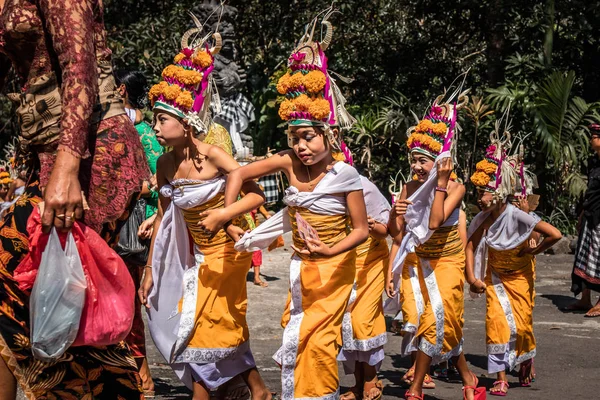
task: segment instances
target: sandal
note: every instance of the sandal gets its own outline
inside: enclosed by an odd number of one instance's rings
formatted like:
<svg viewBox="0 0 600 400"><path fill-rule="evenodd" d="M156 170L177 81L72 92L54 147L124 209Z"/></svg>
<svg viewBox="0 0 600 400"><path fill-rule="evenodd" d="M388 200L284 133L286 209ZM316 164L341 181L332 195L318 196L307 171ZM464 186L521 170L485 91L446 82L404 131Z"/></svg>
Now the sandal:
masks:
<svg viewBox="0 0 600 400"><path fill-rule="evenodd" d="M482 387L478 388L477 386L479 382L477 377L476 376L473 372L470 372L474 380L474 384L471 386L467 385L462 387L463 395L463 400L468 400L466 394L466 390L473 390L473 400L486 400L486 389Z"/></svg>
<svg viewBox="0 0 600 400"><path fill-rule="evenodd" d="M409 389L405 392L404 399L407 400L424 400L424 395L419 396L411 393Z"/></svg>
<svg viewBox="0 0 600 400"><path fill-rule="evenodd" d="M145 398L154 398L156 396L155 391L156 390L143 390L144 399Z"/></svg>
<svg viewBox="0 0 600 400"><path fill-rule="evenodd" d="M267 283L263 281L258 281L260 282L254 282L253 281L254 285L259 286L264 288L269 287L268 283Z"/></svg>
<svg viewBox="0 0 600 400"><path fill-rule="evenodd" d="M519 382L522 387L530 387L533 380L533 359L529 359L529 360L522 362L519 371Z"/></svg>
<svg viewBox="0 0 600 400"><path fill-rule="evenodd" d="M356 386L354 386L340 396L340 400L361 400L362 398L358 389Z"/></svg>
<svg viewBox="0 0 600 400"><path fill-rule="evenodd" d="M436 388L436 384L435 383L429 374L426 374L424 378L422 388L425 389L434 389Z"/></svg>
<svg viewBox="0 0 600 400"><path fill-rule="evenodd" d="M507 381L500 380L493 382L493 386L494 387L490 388L490 394L494 396L499 396L503 397L506 396L509 388L509 385Z"/></svg>
<svg viewBox="0 0 600 400"><path fill-rule="evenodd" d="M365 382L363 388L363 398L368 398L370 400L379 400L382 398L384 385L382 381L378 379L374 382ZM378 390L378 394L374 397L372 397L370 399L369 396L374 389ZM367 387L370 386L370 388Z"/></svg>
<svg viewBox="0 0 600 400"><path fill-rule="evenodd" d="M402 382L410 386L412 383L414 379L414 375L415 371L414 367L411 367L405 374L402 378Z"/></svg>

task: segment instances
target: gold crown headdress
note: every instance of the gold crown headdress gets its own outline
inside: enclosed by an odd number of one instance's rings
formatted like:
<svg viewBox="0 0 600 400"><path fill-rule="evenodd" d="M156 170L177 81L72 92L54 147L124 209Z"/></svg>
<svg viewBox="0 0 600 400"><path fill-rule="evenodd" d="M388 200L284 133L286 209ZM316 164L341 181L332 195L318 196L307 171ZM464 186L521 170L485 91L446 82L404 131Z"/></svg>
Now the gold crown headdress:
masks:
<svg viewBox="0 0 600 400"><path fill-rule="evenodd" d="M210 110L212 96L218 97L212 75L214 67L214 56L221 50L222 41L219 32L209 33L203 37L196 38L203 30L203 25L192 15L196 27L185 32L181 40L181 50L174 58L173 63L165 68L162 72L162 81L152 87L149 92L150 101L154 111L164 111L186 120L199 133L207 132L211 121ZM208 42L211 37L215 42L210 48Z"/></svg>
<svg viewBox="0 0 600 400"><path fill-rule="evenodd" d="M332 7L316 16L311 23L306 26L304 34L300 39L288 59L288 71L279 80L277 86L278 92L286 97L279 106L279 116L291 126L318 126L324 128L327 134L332 126L348 129L357 121L347 111L345 107L346 100L328 70L328 60L325 53L331 42L333 33L333 28L329 18L335 11ZM319 15L325 13L321 23L325 30L325 36L320 42L313 39ZM340 144L332 142L336 151L340 151ZM348 81L348 80L338 76L341 80Z"/></svg>
<svg viewBox="0 0 600 400"><path fill-rule="evenodd" d="M445 101L447 90L435 99L428 113L424 118L420 120L415 116L418 125L410 127L407 131L408 138L407 143L410 152L416 152L424 154L434 159L441 153L452 149L453 142L456 140L455 135L460 129L457 123L458 110L465 106L469 100L468 94L471 89L462 90L464 83L464 78L462 83ZM462 76L466 79L467 70Z"/></svg>
<svg viewBox="0 0 600 400"><path fill-rule="evenodd" d="M514 189L518 179L518 176L513 165L515 161L508 158L507 151L511 146L511 141L510 126L508 122L502 127L502 123L505 118L508 121L508 109L504 116L496 121L494 130L490 134L490 144L486 150L484 159L476 164L476 171L470 178L471 182L478 188L493 193L496 198L502 201L514 193Z"/></svg>

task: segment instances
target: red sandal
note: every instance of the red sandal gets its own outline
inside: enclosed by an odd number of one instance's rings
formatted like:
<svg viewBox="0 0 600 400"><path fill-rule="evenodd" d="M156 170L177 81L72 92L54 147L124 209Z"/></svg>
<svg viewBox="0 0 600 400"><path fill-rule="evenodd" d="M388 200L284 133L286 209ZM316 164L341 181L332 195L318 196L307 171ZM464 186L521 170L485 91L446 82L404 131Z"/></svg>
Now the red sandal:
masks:
<svg viewBox="0 0 600 400"><path fill-rule="evenodd" d="M519 382L522 387L530 387L535 378L534 368L533 363L533 358L523 362L521 365L519 372ZM529 379L529 382L526 381Z"/></svg>
<svg viewBox="0 0 600 400"><path fill-rule="evenodd" d="M499 380L498 380L493 383L493 387L491 388L490 389L490 395L503 397L506 396L509 388L509 385L507 381Z"/></svg>
<svg viewBox="0 0 600 400"><path fill-rule="evenodd" d="M405 392L404 399L407 400L424 400L424 395L419 396L411 393L409 389Z"/></svg>
<svg viewBox="0 0 600 400"><path fill-rule="evenodd" d="M464 400L468 400L466 394L466 390L472 390L474 391L473 395L473 400L486 400L487 398L486 393L486 389L482 387L477 388L478 382L478 378L471 371L471 374L474 380L474 385L470 386L469 385L463 386L462 390L463 392L463 398Z"/></svg>

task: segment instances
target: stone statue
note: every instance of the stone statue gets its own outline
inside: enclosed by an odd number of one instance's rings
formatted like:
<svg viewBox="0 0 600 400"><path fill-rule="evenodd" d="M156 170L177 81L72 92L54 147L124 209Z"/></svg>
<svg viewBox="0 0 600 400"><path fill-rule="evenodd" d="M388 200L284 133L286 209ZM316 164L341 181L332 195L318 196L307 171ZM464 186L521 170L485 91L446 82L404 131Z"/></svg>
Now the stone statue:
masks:
<svg viewBox="0 0 600 400"><path fill-rule="evenodd" d="M239 54L236 44L234 25L235 18L238 12L236 8L225 5L221 14L221 2L213 0L206 0L193 8L193 13L211 29L217 28L222 38L222 48L215 58L215 67L213 74L219 92L221 107L220 111L213 106L213 117L214 121L224 126L229 132L231 136L236 160L242 161L250 159L253 155L253 137L245 133L250 123L255 120L255 109L252 104L241 92L246 82L246 73L238 64Z"/></svg>

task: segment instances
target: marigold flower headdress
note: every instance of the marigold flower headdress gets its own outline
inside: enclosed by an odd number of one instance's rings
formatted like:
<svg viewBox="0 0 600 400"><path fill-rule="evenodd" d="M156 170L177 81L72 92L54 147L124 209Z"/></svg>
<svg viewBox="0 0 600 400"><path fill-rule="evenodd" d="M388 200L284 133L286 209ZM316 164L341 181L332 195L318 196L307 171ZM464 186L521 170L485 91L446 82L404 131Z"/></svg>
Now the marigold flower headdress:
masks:
<svg viewBox="0 0 600 400"><path fill-rule="evenodd" d="M503 117L496 121L495 128L490 135L490 140L491 144L487 147L484 159L476 164L476 171L470 178L471 182L479 189L487 191L494 194L495 199L502 201L506 200L513 193L518 180L518 176L511 160L507 155L506 149L511 147L510 145L511 135L509 131L509 126L502 127L502 123Z"/></svg>
<svg viewBox="0 0 600 400"><path fill-rule="evenodd" d="M416 152L424 154L434 160L440 153L451 149L455 133L460 129L457 123L458 110L468 103L468 95L469 89L462 91L462 84L460 87L445 101L446 92L436 98L433 103L428 114L421 120L417 120L417 125L410 127L407 131L408 140L407 145L411 153Z"/></svg>
<svg viewBox="0 0 600 400"><path fill-rule="evenodd" d="M220 34L216 32L193 40L189 43L191 37L199 34L204 29L197 19L193 17L196 27L185 32L181 40L181 50L173 59L173 64L167 66L162 72L162 81L152 87L149 92L149 98L154 111L164 111L186 120L199 133L207 132L210 124L210 106L212 95L218 96L213 79L211 74L214 68L214 56L220 51L222 43ZM214 47L209 47L208 40L212 37L214 41Z"/></svg>
<svg viewBox="0 0 600 400"><path fill-rule="evenodd" d="M278 80L277 91L286 98L281 103L279 109L279 116L291 126L315 126L323 128L335 151L341 152L340 141L335 139L331 130L331 126L338 126L343 129L349 129L356 121L347 111L345 107L346 100L328 71L328 60L325 53L331 42L333 32L333 28L328 19L334 12L333 7L326 10L321 23L325 28L325 36L321 42L313 40L318 16L313 19L312 23L307 25L304 33L288 59L288 71Z"/></svg>

